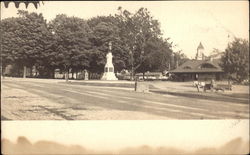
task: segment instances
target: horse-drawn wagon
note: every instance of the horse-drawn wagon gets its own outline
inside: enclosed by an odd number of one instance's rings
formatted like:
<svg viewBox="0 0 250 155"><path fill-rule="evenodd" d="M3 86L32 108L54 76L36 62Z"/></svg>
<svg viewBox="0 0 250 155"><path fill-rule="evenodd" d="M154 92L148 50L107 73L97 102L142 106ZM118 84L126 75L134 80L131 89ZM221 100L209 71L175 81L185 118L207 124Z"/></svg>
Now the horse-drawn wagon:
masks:
<svg viewBox="0 0 250 155"><path fill-rule="evenodd" d="M202 81L194 81L194 85L197 89L197 90L199 93L201 88L204 91L202 92L206 92L208 90L212 91L210 92L218 91L222 91L224 92L226 90L232 90L232 84L229 80L227 84L223 83L217 83L213 80L211 80L210 83L209 83Z"/></svg>

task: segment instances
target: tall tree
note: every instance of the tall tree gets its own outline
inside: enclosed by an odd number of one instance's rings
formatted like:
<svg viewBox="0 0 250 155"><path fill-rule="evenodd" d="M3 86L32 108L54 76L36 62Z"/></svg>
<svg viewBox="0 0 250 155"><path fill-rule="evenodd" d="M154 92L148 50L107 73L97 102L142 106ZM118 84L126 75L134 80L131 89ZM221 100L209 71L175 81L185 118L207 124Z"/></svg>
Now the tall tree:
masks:
<svg viewBox="0 0 250 155"><path fill-rule="evenodd" d="M96 72L100 73L103 72L106 59L105 57L108 51L108 42L112 42L112 53L114 57L115 72L120 71L126 67L128 63L128 56L124 49L123 43L120 37L119 33L120 29L118 26L118 22L116 18L112 16L99 16L97 17L91 18L88 22L88 23L91 28L93 32L93 37L91 40L93 49L91 53L91 65L90 69L92 72Z"/></svg>
<svg viewBox="0 0 250 155"><path fill-rule="evenodd" d="M15 58L12 54L12 51L16 50L15 37L15 33L14 33L17 29L17 27L16 18L6 18L8 19L3 19L1 22L1 30L0 28L1 34L1 62L2 72L4 72L5 67L9 64L15 63L14 62Z"/></svg>
<svg viewBox="0 0 250 155"><path fill-rule="evenodd" d="M167 61L166 57L169 56L172 51L172 45L165 41L161 38L162 34L160 28L160 24L157 20L153 19L153 18L149 11L145 8L140 8L137 12L133 14L126 10L124 10L120 7L118 8L119 14L115 16L119 21L120 35L122 39L127 50L126 52L131 56L131 66L132 78L135 72L139 72L152 71L159 70L163 66L158 62L163 62L165 65L165 61Z"/></svg>
<svg viewBox="0 0 250 155"><path fill-rule="evenodd" d="M242 82L244 79L249 78L249 41L244 39L236 38L235 39L233 42L229 43L227 48L226 49L224 54L222 57L222 61L221 65L225 72L226 73L233 78L239 82Z"/></svg>
<svg viewBox="0 0 250 155"><path fill-rule="evenodd" d="M24 73L23 77L26 77L26 67L32 67L37 61L45 51L46 46L48 43L47 37L48 33L47 28L46 21L42 15L42 14L33 13L29 13L26 11L18 10L19 17L10 19L3 20L1 27L2 27L3 31L3 36L7 36L2 38L3 46L3 57L5 53L9 56L7 60L11 60L11 61L19 66L23 66L24 68L23 74Z"/></svg>
<svg viewBox="0 0 250 155"><path fill-rule="evenodd" d="M89 60L88 56L91 49L90 36L92 32L88 25L86 21L80 18L74 17L67 17L66 15L62 14L61 15L57 15L56 18L49 23L49 27L53 34L56 41L56 49L55 49L57 53L56 61L55 65L66 72L66 80L68 80L68 75L70 69L72 72L89 67Z"/></svg>
<svg viewBox="0 0 250 155"><path fill-rule="evenodd" d="M178 50L180 51L174 52L173 56L174 54L173 59L173 68L176 68L181 65L188 60L188 58L184 53L183 54L181 50Z"/></svg>

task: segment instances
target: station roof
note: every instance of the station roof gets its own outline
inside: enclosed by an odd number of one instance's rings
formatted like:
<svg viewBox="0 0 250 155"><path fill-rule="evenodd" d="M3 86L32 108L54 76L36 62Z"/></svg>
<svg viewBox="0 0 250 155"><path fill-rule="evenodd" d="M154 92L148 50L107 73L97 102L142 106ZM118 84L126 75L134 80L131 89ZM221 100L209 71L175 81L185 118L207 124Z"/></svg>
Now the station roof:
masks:
<svg viewBox="0 0 250 155"><path fill-rule="evenodd" d="M222 68L219 65L219 61L217 60L209 61L211 60L188 60L188 61L181 65L177 68L173 70L170 71L170 73L210 73L223 72Z"/></svg>

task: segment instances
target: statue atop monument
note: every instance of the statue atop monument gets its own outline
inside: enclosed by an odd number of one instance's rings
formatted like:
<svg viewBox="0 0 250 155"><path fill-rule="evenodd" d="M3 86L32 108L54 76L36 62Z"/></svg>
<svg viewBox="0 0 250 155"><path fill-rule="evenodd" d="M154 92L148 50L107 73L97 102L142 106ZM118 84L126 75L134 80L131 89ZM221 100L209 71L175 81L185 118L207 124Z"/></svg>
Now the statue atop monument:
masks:
<svg viewBox="0 0 250 155"><path fill-rule="evenodd" d="M109 51L106 56L106 64L104 68L104 73L101 79L102 80L118 80L114 73L114 67L112 61L113 56L112 55L112 51L111 53L112 49L112 44L113 43L109 42Z"/></svg>

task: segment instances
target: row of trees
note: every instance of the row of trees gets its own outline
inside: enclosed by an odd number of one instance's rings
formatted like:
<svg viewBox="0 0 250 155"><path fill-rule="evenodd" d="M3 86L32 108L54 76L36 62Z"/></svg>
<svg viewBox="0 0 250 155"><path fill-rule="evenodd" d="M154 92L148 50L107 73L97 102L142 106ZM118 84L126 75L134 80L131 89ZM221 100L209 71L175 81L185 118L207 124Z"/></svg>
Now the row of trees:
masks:
<svg viewBox="0 0 250 155"><path fill-rule="evenodd" d="M176 66L176 61L181 62L187 58L180 52L173 52L173 43L170 43L169 39L163 39L160 27L160 23L152 17L146 8L142 8L133 14L119 7L118 13L113 16L99 16L86 20L76 17L69 17L63 14L58 15L51 21L47 23L42 14L30 13L20 10L18 11L19 17L13 18L8 18L1 21L1 38L2 50L1 54L2 60L2 66L4 69L6 65L11 64L18 69L35 66L38 71L40 76L53 78L55 69L58 68L63 71L68 73L69 71L76 72L86 69L93 73L102 73L105 62L105 56L108 51L108 42L112 42L113 46L112 51L114 58L115 72L119 72L123 69L128 69L133 73L137 72L156 71L162 71L169 68L169 66Z"/></svg>

